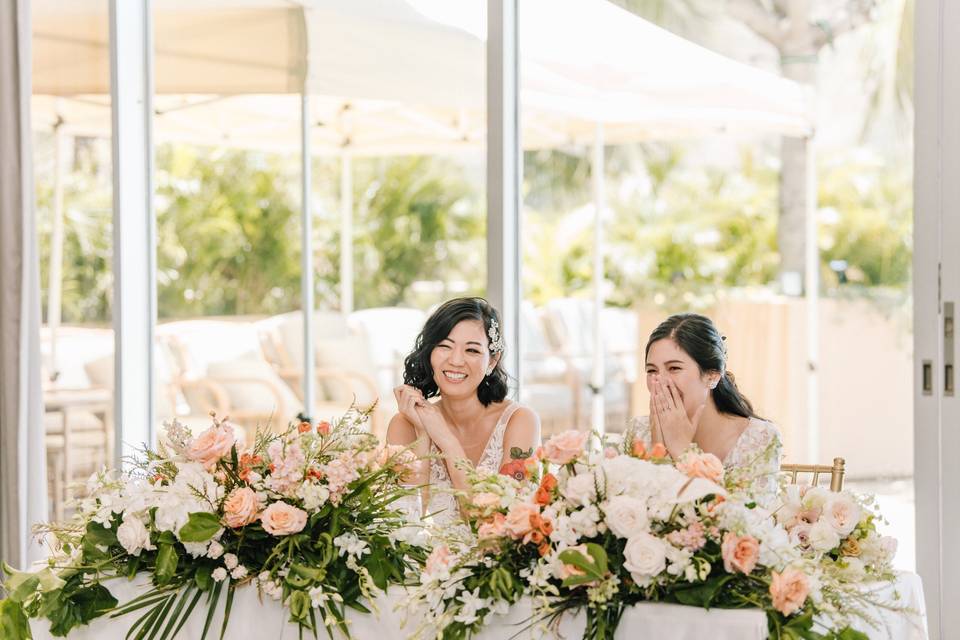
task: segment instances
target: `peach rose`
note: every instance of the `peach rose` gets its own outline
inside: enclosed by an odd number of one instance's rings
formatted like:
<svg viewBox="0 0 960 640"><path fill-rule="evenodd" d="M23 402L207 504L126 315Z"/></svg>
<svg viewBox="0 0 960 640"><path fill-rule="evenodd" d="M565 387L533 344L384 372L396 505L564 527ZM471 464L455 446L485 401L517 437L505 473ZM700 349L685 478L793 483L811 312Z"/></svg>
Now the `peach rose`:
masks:
<svg viewBox="0 0 960 640"><path fill-rule="evenodd" d="M802 608L809 592L809 585L807 576L797 569L788 568L782 573L772 572L772 578L770 589L774 607L784 615L788 616Z"/></svg>
<svg viewBox="0 0 960 640"><path fill-rule="evenodd" d="M472 504L479 509L483 510L495 507L499 505L501 500L500 496L491 492L480 492L473 495L472 500Z"/></svg>
<svg viewBox="0 0 960 640"><path fill-rule="evenodd" d="M210 427L191 441L186 450L186 454L189 459L202 464L206 470L211 471L216 465L217 461L229 453L236 440L233 427L227 421Z"/></svg>
<svg viewBox="0 0 960 640"><path fill-rule="evenodd" d="M518 539L523 537L533 529L532 517L539 515L540 509L538 505L522 502L517 502L511 506L506 517L505 527L507 531L513 538Z"/></svg>
<svg viewBox="0 0 960 640"><path fill-rule="evenodd" d="M848 557L859 557L862 552L861 546L858 540L852 536L845 539L840 548L841 555Z"/></svg>
<svg viewBox="0 0 960 640"><path fill-rule="evenodd" d="M257 520L260 510L260 502L255 492L250 487L244 487L233 490L224 503L224 516L223 521L229 528L238 528L249 524Z"/></svg>
<svg viewBox="0 0 960 640"><path fill-rule="evenodd" d="M724 472L722 463L718 457L710 453L700 453L688 452L681 457L676 466L678 470L691 478L703 478L718 483L722 483Z"/></svg>
<svg viewBox="0 0 960 640"><path fill-rule="evenodd" d="M553 437L544 444L543 451L543 457L547 460L552 463L561 465L569 463L575 459L582 453L589 434L585 432L573 430L568 430Z"/></svg>
<svg viewBox="0 0 960 640"><path fill-rule="evenodd" d="M501 513L494 513L491 519L483 522L478 528L478 538L482 540L500 538L506 536L506 517Z"/></svg>
<svg viewBox="0 0 960 640"><path fill-rule="evenodd" d="M654 444L650 451L647 459L663 459L667 457L667 449L663 443L658 442Z"/></svg>
<svg viewBox="0 0 960 640"><path fill-rule="evenodd" d="M738 536L731 532L727 532L724 536L721 549L725 569L728 573L741 572L745 574L750 574L756 566L759 556L759 544L756 538L748 535Z"/></svg>
<svg viewBox="0 0 960 640"><path fill-rule="evenodd" d="M305 527L308 513L283 501L273 503L264 510L260 515L263 528L269 533L275 536L289 535L300 532Z"/></svg>

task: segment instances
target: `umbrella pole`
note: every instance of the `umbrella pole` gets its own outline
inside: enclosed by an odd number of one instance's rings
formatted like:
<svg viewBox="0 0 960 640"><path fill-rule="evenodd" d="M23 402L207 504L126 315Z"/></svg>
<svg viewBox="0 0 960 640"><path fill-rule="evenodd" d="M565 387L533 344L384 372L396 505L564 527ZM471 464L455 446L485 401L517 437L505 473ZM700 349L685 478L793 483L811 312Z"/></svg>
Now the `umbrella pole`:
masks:
<svg viewBox="0 0 960 640"><path fill-rule="evenodd" d="M47 321L50 345L50 360L49 381L54 382L59 377L58 355L57 350L58 332L62 315L62 277L64 253L64 209L62 157L63 151L63 120L58 118L53 128L54 134L54 195L50 258L48 303L47 304Z"/></svg>
<svg viewBox="0 0 960 640"><path fill-rule="evenodd" d="M340 267L341 296L340 301L341 314L347 315L352 312L354 307L354 286L353 282L354 272L353 243L353 181L352 162L349 154L344 151L341 155L341 180L340 184L341 226L341 244Z"/></svg>
<svg viewBox="0 0 960 640"><path fill-rule="evenodd" d="M805 289L807 369L807 458L815 461L819 459L820 450L819 399L818 368L819 364L819 260L817 208L817 185L815 153L812 135L807 141L807 188L805 224L806 245L805 264Z"/></svg>
<svg viewBox="0 0 960 640"><path fill-rule="evenodd" d="M591 169L595 217L593 257L593 307L592 311L593 341L592 368L590 389L592 394L591 411L591 427L602 435L605 431L605 418L603 390L604 386L604 360L603 339L600 322L604 299L602 288L604 273L604 226L603 213L606 206L604 186L604 132L602 123L597 123L594 142Z"/></svg>
<svg viewBox="0 0 960 640"><path fill-rule="evenodd" d="M302 195L301 217L302 221L301 249L301 289L303 313L303 341L304 345L303 364L303 408L305 417L314 418L316 373L316 359L314 347L314 284L312 238L312 192L311 177L310 96L305 91L301 96L301 135ZM293 416L284 416L281 420L288 420Z"/></svg>

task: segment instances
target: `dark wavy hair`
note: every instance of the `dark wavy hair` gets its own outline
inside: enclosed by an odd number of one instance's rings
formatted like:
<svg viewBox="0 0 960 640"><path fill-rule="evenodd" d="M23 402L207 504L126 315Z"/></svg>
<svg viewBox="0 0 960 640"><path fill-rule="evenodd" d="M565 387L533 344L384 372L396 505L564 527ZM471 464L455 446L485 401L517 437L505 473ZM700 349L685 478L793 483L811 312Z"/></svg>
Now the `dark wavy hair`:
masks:
<svg viewBox="0 0 960 640"><path fill-rule="evenodd" d="M439 389L434 379L430 359L432 351L442 340L446 339L457 324L464 320L475 320L481 322L488 337L492 322L496 322L501 338L503 329L497 310L484 299L477 297L466 297L452 299L444 303L431 314L417 338L412 352L404 360L404 383L419 389L426 399L439 394ZM508 376L502 366L504 353L500 351L500 357L493 371L482 380L477 390L478 399L484 406L505 400L508 392Z"/></svg>
<svg viewBox="0 0 960 640"><path fill-rule="evenodd" d="M711 319L702 315L690 313L672 315L659 325L650 336L645 349L645 358L648 354L652 344L666 338L673 339L683 351L689 355L697 364L701 373L716 371L721 374L718 384L711 392L715 404L719 412L748 418L757 417L751 403L737 388L734 376L726 367L726 351L725 340Z"/></svg>

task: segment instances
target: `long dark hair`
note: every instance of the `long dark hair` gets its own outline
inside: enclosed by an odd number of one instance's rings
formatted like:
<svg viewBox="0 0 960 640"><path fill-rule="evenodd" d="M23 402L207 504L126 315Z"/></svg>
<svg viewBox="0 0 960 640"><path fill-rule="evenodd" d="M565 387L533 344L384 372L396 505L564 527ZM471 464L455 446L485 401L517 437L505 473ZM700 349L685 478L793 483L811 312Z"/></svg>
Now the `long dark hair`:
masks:
<svg viewBox="0 0 960 640"><path fill-rule="evenodd" d="M721 374L718 384L711 392L715 404L719 412L749 418L757 417L751 403L737 388L733 374L726 367L726 351L725 340L711 319L702 315L690 313L672 315L659 325L649 337L644 356L648 355L652 344L666 338L673 339L681 349L697 363L701 373L716 371Z"/></svg>
<svg viewBox="0 0 960 640"><path fill-rule="evenodd" d="M439 394L439 389L434 379L430 359L432 351L442 340L446 339L457 324L464 320L475 320L481 322L489 339L491 335L491 328L496 325L495 334L502 338L502 327L498 311L484 299L477 297L463 297L449 300L436 309L426 322L422 330L416 339L413 351L404 360L404 383L419 389L426 399ZM508 390L508 376L502 367L503 351L499 351L500 356L492 372L484 377L477 390L478 399L484 406L505 400Z"/></svg>

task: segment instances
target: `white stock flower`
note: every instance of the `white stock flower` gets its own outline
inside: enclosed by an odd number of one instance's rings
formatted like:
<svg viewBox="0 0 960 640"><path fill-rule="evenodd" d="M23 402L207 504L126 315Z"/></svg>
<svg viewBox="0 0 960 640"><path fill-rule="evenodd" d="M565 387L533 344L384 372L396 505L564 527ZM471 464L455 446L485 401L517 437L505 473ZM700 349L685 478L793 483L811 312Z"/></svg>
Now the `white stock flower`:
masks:
<svg viewBox="0 0 960 640"><path fill-rule="evenodd" d="M242 565L237 565L230 573L231 577L236 580L241 579L247 575L247 571L246 567Z"/></svg>
<svg viewBox="0 0 960 640"><path fill-rule="evenodd" d="M840 536L829 522L821 520L811 526L809 534L809 539L811 547L815 551L823 553L832 550L840 544Z"/></svg>
<svg viewBox="0 0 960 640"><path fill-rule="evenodd" d="M238 558L234 553L228 553L223 556L223 561L226 569L231 570L235 568L238 564Z"/></svg>
<svg viewBox="0 0 960 640"><path fill-rule="evenodd" d="M220 543L216 541L212 541L209 545L207 552L207 557L212 559L216 559L222 556L224 552L224 547Z"/></svg>
<svg viewBox="0 0 960 640"><path fill-rule="evenodd" d="M631 574L638 586L646 586L659 574L666 568L666 554L665 543L658 538L646 532L641 532L628 539L624 551L624 566Z"/></svg>
<svg viewBox="0 0 960 640"><path fill-rule="evenodd" d="M227 575L227 571L224 567L219 567L214 569L212 573L212 577L215 582L221 582L226 579Z"/></svg>
<svg viewBox="0 0 960 640"><path fill-rule="evenodd" d="M837 564L846 566L840 566L839 576L846 581L853 583L862 581L866 576L866 572L864 563L860 558L850 557L845 557Z"/></svg>
<svg viewBox="0 0 960 640"><path fill-rule="evenodd" d="M150 541L150 536L149 532L143 523L139 518L127 515L117 529L116 534L119 542L128 553L134 556L139 556L142 550L153 550L156 548Z"/></svg>
<svg viewBox="0 0 960 640"><path fill-rule="evenodd" d="M641 531L646 531L648 524L645 502L629 496L621 495L614 497L607 501L604 510L606 523L612 533L621 538L628 538Z"/></svg>

